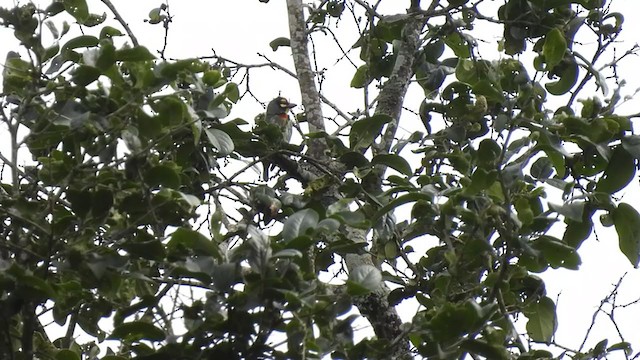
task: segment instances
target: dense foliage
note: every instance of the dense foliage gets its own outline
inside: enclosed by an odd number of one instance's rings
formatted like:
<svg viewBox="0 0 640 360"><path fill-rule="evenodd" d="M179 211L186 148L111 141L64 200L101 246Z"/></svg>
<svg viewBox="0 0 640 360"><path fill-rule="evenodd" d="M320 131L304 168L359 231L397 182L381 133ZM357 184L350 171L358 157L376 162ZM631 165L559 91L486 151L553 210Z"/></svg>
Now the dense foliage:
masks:
<svg viewBox="0 0 640 360"><path fill-rule="evenodd" d="M485 1L411 1L405 14L386 15L364 1L318 1L306 8L306 37L326 37L340 21L360 20L357 43L342 45L354 67L350 86L363 92L351 109L338 109L325 94L303 83L303 72L297 67L305 113L296 116L302 142L284 144L279 127L261 120L227 117L244 92L240 76L253 68L217 56L170 61L139 44L124 22L106 25L106 15L93 15L84 0L62 0L41 9L30 3L0 11L0 21L22 43L4 62L1 102L4 144L0 206L0 359L111 359L318 358L324 356L353 359L394 357L520 359L552 358L554 332L557 326L554 300L546 296L544 281L534 274L553 268L580 269L579 248L591 235L595 220L616 228L621 251L635 267L640 263L640 213L614 196L633 180L640 155L640 136L634 134L631 119L616 113L623 83L617 76L613 46L622 28L623 15L610 12L605 0L528 1L506 0L498 7ZM473 28L484 22L501 26L500 60L480 58ZM592 349L560 349L565 357L594 360L614 351L632 357L630 342L602 343ZM409 80L426 94L421 106L400 117ZM408 298L422 305L410 323L401 323L393 308ZM293 37L273 40L272 49L308 58ZM354 321L363 315L372 325L375 337L354 340ZM165 5L150 11L148 22L169 28L171 17ZM395 131L405 118L416 132L400 140ZM322 281L319 274L341 268L343 281ZM515 317L526 317L526 334L516 332ZM46 330L48 318L64 329L59 335ZM272 178L262 181L260 167L273 166ZM315 93L324 103L321 110L310 102ZM288 0L289 12L300 3ZM42 40L46 31L54 41Z"/></svg>

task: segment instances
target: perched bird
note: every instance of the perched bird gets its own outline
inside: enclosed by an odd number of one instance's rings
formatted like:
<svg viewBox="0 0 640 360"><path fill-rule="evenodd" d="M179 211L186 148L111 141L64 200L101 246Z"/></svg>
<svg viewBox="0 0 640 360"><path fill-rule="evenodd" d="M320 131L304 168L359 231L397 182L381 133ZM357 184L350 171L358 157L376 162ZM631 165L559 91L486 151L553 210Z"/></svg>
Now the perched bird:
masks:
<svg viewBox="0 0 640 360"><path fill-rule="evenodd" d="M266 110L265 121L279 126L282 130L282 138L283 142L289 143L292 135L292 130L293 126L292 121L289 117L289 113L290 109L298 105L289 102L285 97L277 97L269 102Z"/></svg>
<svg viewBox="0 0 640 360"><path fill-rule="evenodd" d="M272 144L279 147L284 143L289 143L292 135L293 123L289 116L289 110L297 105L292 103L291 103L285 98L279 96L268 103L263 119L266 124L272 124L278 127L283 138L279 139L270 138L269 140ZM263 178L265 181L269 180L269 170L272 170L276 167L277 157L282 155L277 154L270 158L265 160L263 168Z"/></svg>

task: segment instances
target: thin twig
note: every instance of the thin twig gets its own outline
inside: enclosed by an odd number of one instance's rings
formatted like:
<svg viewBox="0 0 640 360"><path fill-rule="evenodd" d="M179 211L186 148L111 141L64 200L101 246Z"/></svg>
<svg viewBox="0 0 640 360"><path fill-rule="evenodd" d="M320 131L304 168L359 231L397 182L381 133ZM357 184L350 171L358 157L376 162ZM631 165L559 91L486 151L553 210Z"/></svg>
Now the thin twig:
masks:
<svg viewBox="0 0 640 360"><path fill-rule="evenodd" d="M139 46L139 43L137 39L128 25L111 2L110 0L101 0L111 11L114 15L116 19L123 27L127 33L131 40L133 45L135 46Z"/></svg>

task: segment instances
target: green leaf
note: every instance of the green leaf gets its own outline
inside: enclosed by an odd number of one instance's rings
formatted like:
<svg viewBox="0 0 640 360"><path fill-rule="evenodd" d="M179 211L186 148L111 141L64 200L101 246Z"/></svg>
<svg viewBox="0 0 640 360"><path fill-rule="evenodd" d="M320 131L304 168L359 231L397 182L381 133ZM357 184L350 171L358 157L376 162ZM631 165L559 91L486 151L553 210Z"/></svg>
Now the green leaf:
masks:
<svg viewBox="0 0 640 360"><path fill-rule="evenodd" d="M94 36L86 35L82 35L69 40L61 48L63 51L70 50L82 47L96 47L99 43L99 39Z"/></svg>
<svg viewBox="0 0 640 360"><path fill-rule="evenodd" d="M544 235L533 241L532 248L539 251L544 261L554 268L564 267L575 270L581 262L577 253L573 247L554 237Z"/></svg>
<svg viewBox="0 0 640 360"><path fill-rule="evenodd" d="M86 86L97 80L102 74L102 71L96 67L84 65L80 65L79 67L75 69L72 75L72 81L81 86Z"/></svg>
<svg viewBox="0 0 640 360"><path fill-rule="evenodd" d="M145 175L145 181L152 187L161 186L176 189L180 187L181 183L179 171L179 167L174 164L162 164L149 169Z"/></svg>
<svg viewBox="0 0 640 360"><path fill-rule="evenodd" d="M238 85L230 82L229 84L228 82L225 88L224 93L229 100L234 103L238 101L240 97L239 92Z"/></svg>
<svg viewBox="0 0 640 360"><path fill-rule="evenodd" d="M319 220L319 216L317 212L311 209L304 209L295 213L288 217L283 226L282 236L285 241L288 242L298 237L306 234L309 229L314 229L317 225Z"/></svg>
<svg viewBox="0 0 640 360"><path fill-rule="evenodd" d="M612 194L626 187L631 182L635 175L636 171L635 159L623 147L617 146L613 153L613 154L603 175L599 180L595 189L597 191Z"/></svg>
<svg viewBox="0 0 640 360"><path fill-rule="evenodd" d="M385 205L377 211L371 219L371 222L375 222L381 217L397 207L404 204L411 202L415 202L421 200L425 200L431 202L434 195L420 192L412 192L407 194L400 196L392 201Z"/></svg>
<svg viewBox="0 0 640 360"><path fill-rule="evenodd" d="M290 41L290 39L283 37L278 37L270 42L269 45L272 49L274 52L278 50L279 47L289 47L291 46Z"/></svg>
<svg viewBox="0 0 640 360"><path fill-rule="evenodd" d="M118 36L123 36L123 33L119 30L113 27L109 26L106 26L101 29L99 37L101 39L106 39Z"/></svg>
<svg viewBox="0 0 640 360"><path fill-rule="evenodd" d="M369 147L375 139L380 135L385 124L390 122L394 119L386 115L381 114L377 114L357 121L353 124L349 137L350 145L351 149L361 149Z"/></svg>
<svg viewBox="0 0 640 360"><path fill-rule="evenodd" d="M218 155L222 156L226 156L230 154L234 151L234 145L233 141L229 135L223 131L218 129L213 128L211 129L204 129L210 144L218 150Z"/></svg>
<svg viewBox="0 0 640 360"><path fill-rule="evenodd" d="M81 360L81 357L75 352L71 350L67 349L60 349L62 350L58 350L55 356L55 360Z"/></svg>
<svg viewBox="0 0 640 360"><path fill-rule="evenodd" d="M471 57L470 47L466 40L458 32L454 32L445 37L445 43L454 53L457 57L465 59Z"/></svg>
<svg viewBox="0 0 640 360"><path fill-rule="evenodd" d="M367 158L360 152L356 151L350 151L345 153L340 156L339 161L343 163L348 169L367 167L371 165Z"/></svg>
<svg viewBox="0 0 640 360"><path fill-rule="evenodd" d="M567 43L563 33L560 29L554 28L547 33L543 47L543 54L548 67L546 68L551 69L557 65L561 62L567 49Z"/></svg>
<svg viewBox="0 0 640 360"><path fill-rule="evenodd" d="M66 198L71 204L71 209L78 217L83 218L88 214L91 209L91 193L87 190L82 191L75 189L69 189L66 193Z"/></svg>
<svg viewBox="0 0 640 360"><path fill-rule="evenodd" d="M114 202L114 198L113 193L110 189L104 188L99 188L92 193L92 197L91 202L92 206L91 213L94 218L101 218L107 216L112 207Z"/></svg>
<svg viewBox="0 0 640 360"><path fill-rule="evenodd" d="M28 62L20 59L20 55L12 51L9 51L6 56L5 64L2 75L3 77L3 91L7 93L15 92L19 93L23 91L26 86L32 81L30 73L31 69L31 64Z"/></svg>
<svg viewBox="0 0 640 360"><path fill-rule="evenodd" d="M622 145L627 152L633 156L636 160L640 160L640 135L626 135L621 140Z"/></svg>
<svg viewBox="0 0 640 360"><path fill-rule="evenodd" d="M185 119L187 111L185 104L176 96L170 95L158 99L151 104L152 108L158 113L158 119L148 119L153 122L159 122L161 126L181 125Z"/></svg>
<svg viewBox="0 0 640 360"><path fill-rule="evenodd" d="M165 255L166 255L164 245L159 239L143 231L139 231L132 239L123 243L122 248L134 257L158 261L162 261Z"/></svg>
<svg viewBox="0 0 640 360"><path fill-rule="evenodd" d="M89 19L89 12L87 4L85 0L62 0L66 11L70 14L81 24L82 24Z"/></svg>
<svg viewBox="0 0 640 360"><path fill-rule="evenodd" d="M530 304L524 308L524 314L529 320L526 326L527 331L532 340L540 342L547 342L551 340L557 327L557 320L556 316L555 305L552 300L547 297L543 297L537 302Z"/></svg>
<svg viewBox="0 0 640 360"><path fill-rule="evenodd" d="M378 269L371 265L360 265L353 270L349 275L349 279L347 282L347 292L353 296L363 295L370 292L377 290L382 282L382 274Z"/></svg>
<svg viewBox="0 0 640 360"><path fill-rule="evenodd" d="M373 165L383 165L391 168L405 175L410 176L414 173L411 167L407 160L400 156L395 154L380 154L375 156L374 156L370 163Z"/></svg>
<svg viewBox="0 0 640 360"><path fill-rule="evenodd" d="M213 86L219 82L222 78L222 76L221 71L213 69L215 70L210 70L204 73L202 79L205 84L209 86Z"/></svg>
<svg viewBox="0 0 640 360"><path fill-rule="evenodd" d="M476 83L472 85L473 92L477 95L481 95L485 96L488 101L495 103L501 103L505 101L504 95L502 90L499 84L495 83L483 78Z"/></svg>
<svg viewBox="0 0 640 360"><path fill-rule="evenodd" d="M578 249L584 240L585 240L591 235L593 228L593 223L590 218L588 221L581 222L570 220L567 221L567 226L564 234L562 240L563 242L576 249Z"/></svg>
<svg viewBox="0 0 640 360"><path fill-rule="evenodd" d="M578 65L574 59L568 64L566 65L560 74L560 78L557 81L545 84L545 88L546 88L548 92L554 95L562 95L570 91L572 87L576 84L578 77L579 73L578 69Z"/></svg>
<svg viewBox="0 0 640 360"><path fill-rule="evenodd" d="M369 84L371 82L371 78L369 74L369 68L367 64L360 66L356 71L351 81L350 86L354 88L362 88Z"/></svg>
<svg viewBox="0 0 640 360"><path fill-rule="evenodd" d="M218 247L213 241L197 231L185 228L179 228L172 234L167 246L167 251L170 253L179 253L181 249L191 249L194 253L212 256L219 258L220 256Z"/></svg>
<svg viewBox="0 0 640 360"><path fill-rule="evenodd" d="M640 261L640 214L630 205L626 203L620 203L617 208L611 211L612 215L612 219L619 238L619 247L622 252L629 260L634 267L637 268Z"/></svg>
<svg viewBox="0 0 640 360"><path fill-rule="evenodd" d="M628 357L632 354L632 347L630 343L628 342L620 342L610 346L607 350L609 352L620 350L623 350Z"/></svg>
<svg viewBox="0 0 640 360"><path fill-rule="evenodd" d="M565 203L562 205L556 205L550 202L549 205L550 209L566 217L567 218L577 222L581 222L583 218L584 208L586 203L583 201L574 201L572 202Z"/></svg>
<svg viewBox="0 0 640 360"><path fill-rule="evenodd" d="M487 359L502 360L508 360L513 358L507 353L505 347L494 344L487 343L487 342L475 339L469 339L462 342L461 348L472 354L479 355Z"/></svg>
<svg viewBox="0 0 640 360"><path fill-rule="evenodd" d="M22 296L33 298L38 300L43 299L53 299L56 297L56 293L52 286L46 281L39 277L34 275L29 271L14 263L6 272L16 278L16 282L22 292Z"/></svg>
<svg viewBox="0 0 640 360"><path fill-rule="evenodd" d="M123 49L115 51L115 57L117 61L129 61L134 62L154 60L156 58L149 51L146 47L142 46L135 46L137 47Z"/></svg>
<svg viewBox="0 0 640 360"><path fill-rule="evenodd" d="M540 180L549 178L553 173L553 165L551 161L548 157L540 157L532 164L530 172L532 177Z"/></svg>
<svg viewBox="0 0 640 360"><path fill-rule="evenodd" d="M165 334L163 330L147 322L141 321L132 321L134 322L125 323L116 327L108 338L111 339L120 339L125 340L128 342L132 342L140 340L161 341L165 339Z"/></svg>
<svg viewBox="0 0 640 360"><path fill-rule="evenodd" d="M481 191L486 189L490 187L496 180L498 176L497 170L492 170L488 171L484 169L479 167L474 172L471 177L471 182L468 186L464 188L464 194L469 195L474 195Z"/></svg>
<svg viewBox="0 0 640 360"><path fill-rule="evenodd" d="M284 249L280 251L279 251L272 255L273 258L302 258L303 256L302 252L298 250L294 249Z"/></svg>
<svg viewBox="0 0 640 360"><path fill-rule="evenodd" d="M158 8L154 8L149 12L148 17L148 22L151 24L157 24L163 21L166 17L163 13L162 15L163 9L159 7Z"/></svg>

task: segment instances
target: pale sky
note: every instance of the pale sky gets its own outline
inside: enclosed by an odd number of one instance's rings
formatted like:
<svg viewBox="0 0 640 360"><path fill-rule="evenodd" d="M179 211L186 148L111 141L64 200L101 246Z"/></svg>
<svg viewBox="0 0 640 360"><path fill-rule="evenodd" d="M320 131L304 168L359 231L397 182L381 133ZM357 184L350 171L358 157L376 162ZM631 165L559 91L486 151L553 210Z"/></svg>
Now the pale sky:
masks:
<svg viewBox="0 0 640 360"><path fill-rule="evenodd" d="M173 0L168 2L173 19L168 38L167 58L180 58L211 55L213 47L217 54L246 64L265 63L256 53L261 53L289 69L293 69L290 53L286 47L274 53L267 43L278 37L289 37L284 0L272 0L267 5L254 0ZM540 275L546 281L548 296L558 304L559 325L556 340L567 347L576 348L581 341L602 298L608 294L620 276L627 273L618 302L620 304L640 298L640 271L634 270L618 248L616 235L612 228L603 228L595 218L597 236L585 241L580 250L582 265L579 271L550 270ZM354 69L346 61L335 65L336 49L331 40L318 39L315 46L320 49L328 49L323 66L327 68L324 94L331 100L348 111L358 107L361 93L348 87ZM152 53L162 48L164 31L161 25L151 25L143 21L151 9L159 5L161 1L123 0L112 0L143 45L147 46ZM251 77L251 91L262 101L268 101L280 92L294 103L301 103L296 82L287 75L270 70L254 71ZM617 7L626 17L621 40L630 47L637 42L640 29L640 6L637 1L615 0ZM636 351L640 350L640 307L633 306L618 310L619 326ZM620 66L619 73L624 74L628 84L625 95L640 87L640 75L638 69L638 57L629 59ZM601 315L588 344L594 345L605 337L609 337L609 346L619 341L611 324ZM229 118L242 117L248 120L263 110L252 97L248 96L237 104ZM4 62L6 51L15 49L17 43L13 41L11 33L5 29L0 29L0 62ZM637 193L638 184L637 177L632 187L619 193L618 197L640 209ZM471 33L487 42L483 47L482 56L489 56L500 34ZM639 100L632 100L620 107L620 114L640 113ZM107 19L114 18L98 0L88 0L92 13L107 12ZM413 92L408 96L406 105L414 110L422 99L420 92ZM413 125L401 121L401 127L407 131L399 136L406 136L416 129ZM14 0L0 0L0 6L10 7ZM404 320L408 322L415 308L405 314ZM409 1L386 1L395 5ZM7 136L2 128L0 136ZM40 5L49 1L38 1ZM400 13L405 6L398 7Z"/></svg>

